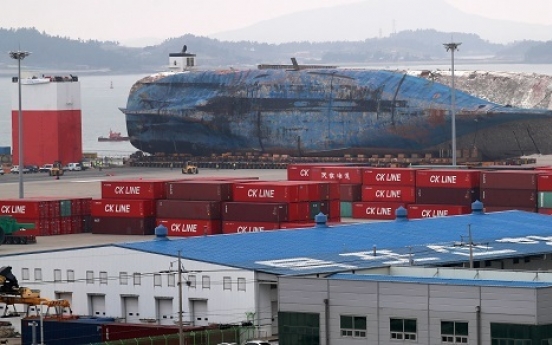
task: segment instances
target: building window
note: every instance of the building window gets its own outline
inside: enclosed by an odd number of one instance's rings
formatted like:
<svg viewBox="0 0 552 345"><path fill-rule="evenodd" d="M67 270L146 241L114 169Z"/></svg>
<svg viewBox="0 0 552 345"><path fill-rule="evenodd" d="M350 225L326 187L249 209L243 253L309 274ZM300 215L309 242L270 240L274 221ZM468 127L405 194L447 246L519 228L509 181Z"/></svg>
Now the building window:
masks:
<svg viewBox="0 0 552 345"><path fill-rule="evenodd" d="M416 341L417 337L417 324L416 326L417 320L415 319L407 319L391 318L390 323L391 339L398 340L405 340Z"/></svg>
<svg viewBox="0 0 552 345"><path fill-rule="evenodd" d="M154 277L154 286L160 286L158 287L162 286L162 275L160 274L154 274L153 279Z"/></svg>
<svg viewBox="0 0 552 345"><path fill-rule="evenodd" d="M231 277L223 277L223 290L232 290L231 283Z"/></svg>
<svg viewBox="0 0 552 345"><path fill-rule="evenodd" d="M62 278L62 274L60 269L54 269L54 282L61 282Z"/></svg>
<svg viewBox="0 0 552 345"><path fill-rule="evenodd" d="M21 277L22 280L30 280L30 275L29 268L22 268Z"/></svg>
<svg viewBox="0 0 552 345"><path fill-rule="evenodd" d="M35 268L34 271L34 277L35 281L42 281L42 272L41 268Z"/></svg>
<svg viewBox="0 0 552 345"><path fill-rule="evenodd" d="M168 274L168 286L172 287L176 286L176 274L172 273L174 274Z"/></svg>
<svg viewBox="0 0 552 345"><path fill-rule="evenodd" d="M119 275L119 281L120 285L128 285L128 278L129 280L128 273L126 272L120 272Z"/></svg>
<svg viewBox="0 0 552 345"><path fill-rule="evenodd" d="M244 278L238 278L237 281L237 285L238 291L246 291L246 279Z"/></svg>
<svg viewBox="0 0 552 345"><path fill-rule="evenodd" d="M196 288L196 276L194 275L188 275L187 283L188 287L192 288Z"/></svg>
<svg viewBox="0 0 552 345"><path fill-rule="evenodd" d="M101 271L100 274L100 284L103 285L107 285L108 283L108 277L107 272L103 271Z"/></svg>
<svg viewBox="0 0 552 345"><path fill-rule="evenodd" d="M136 285L141 285L141 274L139 273L134 273L133 276L133 284Z"/></svg>
<svg viewBox="0 0 552 345"><path fill-rule="evenodd" d="M441 337L443 343L464 344L468 344L468 322L448 321L441 321Z"/></svg>
<svg viewBox="0 0 552 345"><path fill-rule="evenodd" d="M94 282L94 275L93 271L86 271L86 280L87 284L93 284Z"/></svg>
<svg viewBox="0 0 552 345"><path fill-rule="evenodd" d="M67 281L70 282L74 282L75 280L75 275L74 270L70 269L68 269L67 272Z"/></svg>
<svg viewBox="0 0 552 345"><path fill-rule="evenodd" d="M202 278L202 288L205 289L210 289L210 276L203 275Z"/></svg>
<svg viewBox="0 0 552 345"><path fill-rule="evenodd" d="M340 315L340 322L341 336L344 337L362 338L366 338L366 334L367 326L366 317L360 316L354 316Z"/></svg>

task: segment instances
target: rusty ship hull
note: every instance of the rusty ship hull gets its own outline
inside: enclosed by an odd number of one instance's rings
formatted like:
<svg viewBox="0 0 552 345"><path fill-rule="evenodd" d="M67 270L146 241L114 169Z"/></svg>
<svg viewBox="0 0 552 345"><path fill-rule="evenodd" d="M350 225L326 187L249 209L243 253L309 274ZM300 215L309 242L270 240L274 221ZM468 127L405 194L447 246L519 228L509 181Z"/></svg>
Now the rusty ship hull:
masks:
<svg viewBox="0 0 552 345"><path fill-rule="evenodd" d="M124 113L131 144L138 149L150 153L179 153L201 156L229 152L254 152L288 154L294 156L334 156L346 154L381 154L419 152L451 149L451 90L448 86L402 73L379 70L251 70L192 71L156 74L137 81L131 90ZM552 111L514 108L493 103L457 90L455 94L455 109L457 149L477 149L486 159L498 159L535 153L552 154Z"/></svg>

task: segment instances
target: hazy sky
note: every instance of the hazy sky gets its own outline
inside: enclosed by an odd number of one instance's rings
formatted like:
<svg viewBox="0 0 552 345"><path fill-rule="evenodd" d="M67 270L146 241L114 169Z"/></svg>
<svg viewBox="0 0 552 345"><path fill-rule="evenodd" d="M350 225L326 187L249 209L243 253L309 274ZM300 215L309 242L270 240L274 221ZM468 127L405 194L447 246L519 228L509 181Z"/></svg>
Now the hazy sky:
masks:
<svg viewBox="0 0 552 345"><path fill-rule="evenodd" d="M303 10L358 2L362 0L201 0L197 1L185 0L20 0L4 2L0 14L0 27L5 28L33 27L48 34L74 38L118 41L124 44L129 44L137 39L152 38L154 43L166 38L177 37L188 33L204 36L227 30L241 28L260 21ZM552 0L438 0L445 1L466 12L479 14L485 17L548 25L552 25Z"/></svg>

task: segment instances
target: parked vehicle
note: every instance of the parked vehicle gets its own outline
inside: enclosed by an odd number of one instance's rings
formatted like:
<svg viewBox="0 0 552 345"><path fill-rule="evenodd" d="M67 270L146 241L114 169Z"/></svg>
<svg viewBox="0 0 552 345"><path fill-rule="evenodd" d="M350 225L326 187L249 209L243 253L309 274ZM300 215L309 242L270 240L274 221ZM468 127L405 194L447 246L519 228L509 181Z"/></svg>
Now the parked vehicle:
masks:
<svg viewBox="0 0 552 345"><path fill-rule="evenodd" d="M30 173L38 173L39 169L40 168L36 165L27 165L26 164L25 169L28 169Z"/></svg>
<svg viewBox="0 0 552 345"><path fill-rule="evenodd" d="M10 169L10 173L15 174L19 174L20 172L20 170L19 165L15 165ZM29 173L29 169L27 167L23 167L22 171L23 173L24 174Z"/></svg>
<svg viewBox="0 0 552 345"><path fill-rule="evenodd" d="M44 164L43 166L39 168L39 172L44 173L48 173L52 170L53 166L53 164Z"/></svg>
<svg viewBox="0 0 552 345"><path fill-rule="evenodd" d="M82 165L79 163L68 163L64 170L73 171L79 171L83 170Z"/></svg>

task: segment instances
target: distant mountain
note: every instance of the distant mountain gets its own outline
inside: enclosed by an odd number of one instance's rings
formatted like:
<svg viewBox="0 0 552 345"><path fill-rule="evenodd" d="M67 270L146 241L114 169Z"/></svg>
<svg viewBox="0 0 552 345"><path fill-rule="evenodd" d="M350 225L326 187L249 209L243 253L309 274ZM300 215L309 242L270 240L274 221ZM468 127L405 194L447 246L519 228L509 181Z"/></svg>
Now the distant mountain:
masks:
<svg viewBox="0 0 552 345"><path fill-rule="evenodd" d="M466 14L442 0L366 0L358 3L299 12L264 21L241 29L218 33L210 36L221 40L234 41L251 41L276 43L309 41L313 42L332 41L356 41L374 38L386 37L394 33L405 30L432 29L443 32L456 32L473 33L485 40L502 44L522 40L538 40L543 41L552 39L552 25L538 25L487 18L483 15Z"/></svg>

